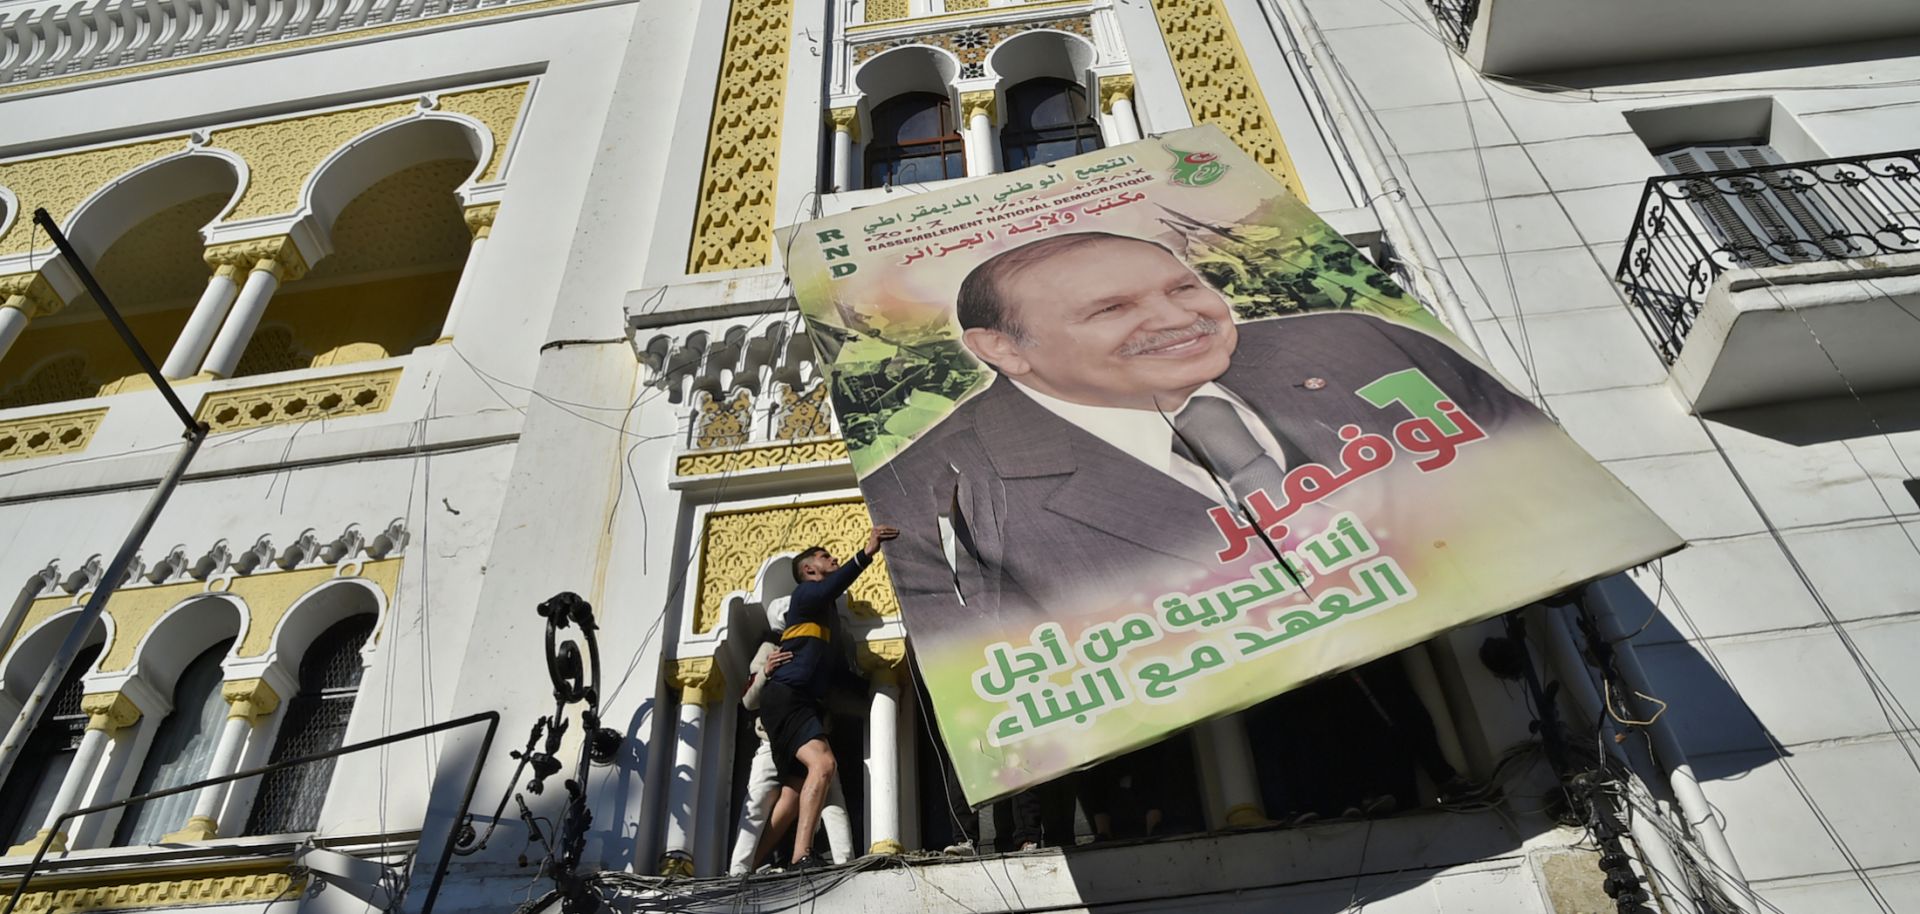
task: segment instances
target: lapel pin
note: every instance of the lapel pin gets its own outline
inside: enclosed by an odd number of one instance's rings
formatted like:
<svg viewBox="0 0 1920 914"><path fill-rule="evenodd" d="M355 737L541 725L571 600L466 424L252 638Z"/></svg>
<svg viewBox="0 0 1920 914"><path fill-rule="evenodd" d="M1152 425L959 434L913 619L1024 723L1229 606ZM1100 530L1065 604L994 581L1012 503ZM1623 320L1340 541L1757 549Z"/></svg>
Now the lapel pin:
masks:
<svg viewBox="0 0 1920 914"><path fill-rule="evenodd" d="M1303 382L1302 386L1308 390L1317 391L1325 388L1327 382L1323 378L1317 377L1310 377Z"/></svg>

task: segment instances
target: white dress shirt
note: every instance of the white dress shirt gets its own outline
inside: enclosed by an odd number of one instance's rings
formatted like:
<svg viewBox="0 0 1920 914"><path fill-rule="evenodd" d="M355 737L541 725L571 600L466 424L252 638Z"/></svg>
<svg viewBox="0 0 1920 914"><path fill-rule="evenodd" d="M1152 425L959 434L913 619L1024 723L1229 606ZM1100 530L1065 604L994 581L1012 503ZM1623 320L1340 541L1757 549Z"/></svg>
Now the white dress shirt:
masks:
<svg viewBox="0 0 1920 914"><path fill-rule="evenodd" d="M1203 468L1173 453L1174 430L1169 425L1193 397L1209 396L1228 401L1259 444L1283 469L1287 469L1279 444L1261 418L1241 398L1216 383L1208 382L1175 408L1167 410L1164 417L1157 411L1117 407L1101 407L1074 403L1044 394L1008 377L1015 388L1060 418L1216 502L1222 498L1220 486Z"/></svg>

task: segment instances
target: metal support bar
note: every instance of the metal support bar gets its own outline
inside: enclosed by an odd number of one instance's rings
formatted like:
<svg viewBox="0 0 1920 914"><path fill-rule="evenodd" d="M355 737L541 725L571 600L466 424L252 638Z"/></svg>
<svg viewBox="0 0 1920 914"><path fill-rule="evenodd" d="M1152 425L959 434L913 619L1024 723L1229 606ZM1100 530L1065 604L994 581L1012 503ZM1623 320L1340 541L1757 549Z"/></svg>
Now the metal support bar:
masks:
<svg viewBox="0 0 1920 914"><path fill-rule="evenodd" d="M299 766L326 760L431 734L484 722L486 727L456 813L452 821L420 914L431 914L456 842L466 823L467 812L500 721L500 714L495 711L483 711L452 720L416 728L310 755L282 761L247 770L66 812L57 817L49 829L58 834L68 820L169 796L197 791L203 788L256 777ZM51 842L42 841L1 914L13 914L36 872L43 862Z"/></svg>
<svg viewBox="0 0 1920 914"><path fill-rule="evenodd" d="M186 426L185 440L174 461L127 534L81 614L74 619L72 626L0 744L0 783L4 783L52 697L99 620L109 599L118 589L144 541L205 438L208 426L194 421L91 274L45 209L36 209L33 220L46 230L97 304Z"/></svg>
<svg viewBox="0 0 1920 914"><path fill-rule="evenodd" d="M33 219L48 235L117 333L183 424L187 435L205 434L205 426L194 419L158 366L144 349L108 298L96 279L45 208L36 208Z"/></svg>

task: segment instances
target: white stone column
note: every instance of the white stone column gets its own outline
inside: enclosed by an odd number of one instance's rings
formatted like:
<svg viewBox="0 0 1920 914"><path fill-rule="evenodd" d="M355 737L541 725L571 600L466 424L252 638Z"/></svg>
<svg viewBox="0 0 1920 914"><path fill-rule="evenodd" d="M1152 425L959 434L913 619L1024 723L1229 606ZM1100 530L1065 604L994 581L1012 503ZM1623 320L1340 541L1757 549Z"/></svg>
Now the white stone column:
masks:
<svg viewBox="0 0 1920 914"><path fill-rule="evenodd" d="M866 807L868 826L869 853L896 855L904 851L900 827L899 758L900 682L899 669L905 657L905 639L888 639L869 642L862 663L870 670L871 700L865 743Z"/></svg>
<svg viewBox="0 0 1920 914"><path fill-rule="evenodd" d="M1115 144L1137 141L1142 137L1132 98L1135 87L1133 76L1129 73L1099 77L1100 109L1111 116L1113 135L1109 139Z"/></svg>
<svg viewBox="0 0 1920 914"><path fill-rule="evenodd" d="M40 272L31 272L0 277L0 359L4 357L26 328L32 318L49 314L59 310L65 303Z"/></svg>
<svg viewBox="0 0 1920 914"><path fill-rule="evenodd" d="M238 771L244 749L259 720L272 712L279 704L279 696L262 678L225 682L222 688L222 697L230 704L230 710L205 777L221 777ZM219 837L220 814L232 784L209 785L198 792L192 814L183 829L163 836L165 842L203 841Z"/></svg>
<svg viewBox="0 0 1920 914"><path fill-rule="evenodd" d="M467 207L462 215L473 237L458 284L440 333L434 344L450 342L453 338L458 320L464 310L463 305L471 296L476 282L477 268L499 208L498 202Z"/></svg>
<svg viewBox="0 0 1920 914"><path fill-rule="evenodd" d="M859 189L860 176L856 161L855 151L859 128L857 108L849 107L830 109L829 116L834 133L832 151L832 191L843 192Z"/></svg>
<svg viewBox="0 0 1920 914"><path fill-rule="evenodd" d="M208 251L208 258L232 256L253 264L237 297L208 354L203 370L219 378L231 377L273 295L281 283L299 279L309 267L290 236L279 237L222 245Z"/></svg>
<svg viewBox="0 0 1920 914"><path fill-rule="evenodd" d="M663 876L693 876L695 872L694 852L698 829L702 750L705 740L706 704L724 695L724 676L712 657L678 659L669 678L670 684L681 690L681 696L674 762L670 777L665 843L658 873Z"/></svg>
<svg viewBox="0 0 1920 914"><path fill-rule="evenodd" d="M65 853L68 849L68 833L55 831L55 823L66 813L78 808L87 788L93 781L103 753L115 732L138 721L142 712L128 697L118 691L83 695L82 710L89 716L85 732L42 826L31 839L8 850L7 856L33 855L43 843L49 845L49 853ZM67 828L75 824L70 819Z"/></svg>
<svg viewBox="0 0 1920 914"><path fill-rule="evenodd" d="M234 278L245 264L223 263L213 264L215 270L181 334L176 340L162 367L162 375L170 379L183 379L196 373L237 296L238 288Z"/></svg>
<svg viewBox="0 0 1920 914"><path fill-rule="evenodd" d="M972 147L968 156L968 177L997 174L1002 168L996 128L993 124L996 103L994 90L979 90L962 93L962 104L967 125L965 132Z"/></svg>
<svg viewBox="0 0 1920 914"><path fill-rule="evenodd" d="M1436 642L1426 642L1400 652L1399 656L1414 692L1427 711L1433 723L1440 752L1449 765L1462 775L1468 772L1467 764L1460 738L1458 727L1442 688L1429 650Z"/></svg>
<svg viewBox="0 0 1920 914"><path fill-rule="evenodd" d="M1207 741L1215 769L1226 824L1231 827L1249 827L1267 824L1250 747L1246 737L1242 715L1237 714L1208 721L1197 728L1200 738Z"/></svg>
<svg viewBox="0 0 1920 914"><path fill-rule="evenodd" d="M30 318L24 309L9 304L0 307L0 359L4 357L28 325Z"/></svg>

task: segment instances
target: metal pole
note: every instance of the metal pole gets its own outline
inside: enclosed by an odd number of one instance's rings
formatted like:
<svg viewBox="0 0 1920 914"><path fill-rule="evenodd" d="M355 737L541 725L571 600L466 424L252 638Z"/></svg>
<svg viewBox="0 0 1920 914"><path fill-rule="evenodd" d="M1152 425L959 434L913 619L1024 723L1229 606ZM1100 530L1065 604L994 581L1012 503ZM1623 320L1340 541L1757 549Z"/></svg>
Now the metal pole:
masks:
<svg viewBox="0 0 1920 914"><path fill-rule="evenodd" d="M467 812L478 778L478 769L483 766L500 721L498 711L482 711L452 720L423 726L322 752L272 763L259 767L65 812L56 819L51 829L58 833L69 820L174 795L198 791L204 788L248 779L399 742L430 734L485 722L486 727L476 759L476 766L449 831L448 844L452 847L466 823ZM48 843L42 841L9 898L3 914L13 914L48 851ZM437 878L430 889L423 914L430 914L439 883Z"/></svg>
<svg viewBox="0 0 1920 914"><path fill-rule="evenodd" d="M85 646L107 603L125 576L140 547L204 439L195 434L184 442L167 474L153 493L106 570L104 577L93 592L84 610L74 621L64 641L43 672L36 686L24 703L0 747L0 783L4 783L29 736L37 725L45 706L59 686L75 658Z"/></svg>
<svg viewBox="0 0 1920 914"><path fill-rule="evenodd" d="M112 304L95 278L45 208L36 208L33 219L49 236L116 332L154 383L190 435L199 430L204 431L184 405L157 365L136 338Z"/></svg>
<svg viewBox="0 0 1920 914"><path fill-rule="evenodd" d="M184 442L173 463L123 541L101 580L21 709L0 746L0 783L4 783L31 733L37 726L45 707L85 643L109 600L126 576L136 554L207 435L207 425L196 422L110 302L104 291L45 209L35 209L34 220L47 233L99 307L185 426Z"/></svg>

